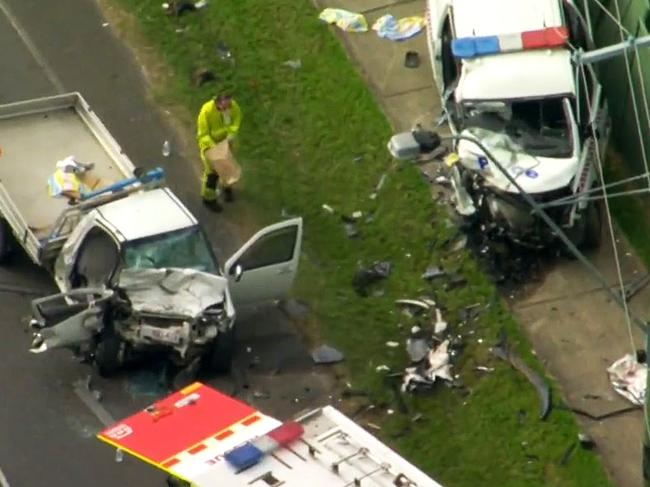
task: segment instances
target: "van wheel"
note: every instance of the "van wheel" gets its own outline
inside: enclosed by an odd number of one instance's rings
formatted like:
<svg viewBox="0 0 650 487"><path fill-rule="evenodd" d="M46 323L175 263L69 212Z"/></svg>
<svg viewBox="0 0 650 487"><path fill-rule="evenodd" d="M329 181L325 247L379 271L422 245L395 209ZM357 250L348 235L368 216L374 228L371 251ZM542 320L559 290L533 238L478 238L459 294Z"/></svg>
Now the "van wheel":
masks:
<svg viewBox="0 0 650 487"><path fill-rule="evenodd" d="M105 329L105 332L101 333L100 338L95 351L94 362L99 374L103 377L109 377L115 374L118 370L120 366L120 353L122 342L111 327L109 330Z"/></svg>
<svg viewBox="0 0 650 487"><path fill-rule="evenodd" d="M11 250L11 231L7 222L4 218L0 218L0 263L3 264L8 262Z"/></svg>
<svg viewBox="0 0 650 487"><path fill-rule="evenodd" d="M231 369L234 349L234 329L232 328L226 332L219 333L213 342L205 357L205 364L209 372L222 374L229 373Z"/></svg>
<svg viewBox="0 0 650 487"><path fill-rule="evenodd" d="M584 221L584 231L581 246L582 248L591 249L597 248L601 244L602 228L601 205L596 202L592 202L586 209L583 215Z"/></svg>

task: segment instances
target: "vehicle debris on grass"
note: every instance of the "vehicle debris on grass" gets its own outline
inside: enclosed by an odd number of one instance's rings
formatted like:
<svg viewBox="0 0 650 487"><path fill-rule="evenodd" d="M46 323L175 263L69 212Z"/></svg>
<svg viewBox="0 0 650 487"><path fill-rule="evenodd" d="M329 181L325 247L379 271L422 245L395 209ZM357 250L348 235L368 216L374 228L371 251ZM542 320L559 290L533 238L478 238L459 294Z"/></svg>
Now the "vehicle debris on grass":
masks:
<svg viewBox="0 0 650 487"><path fill-rule="evenodd" d="M184 0L171 0L162 4L162 7L168 15L173 15L179 17L186 13L195 11L207 6L208 2L207 0L192 1Z"/></svg>
<svg viewBox="0 0 650 487"><path fill-rule="evenodd" d="M368 288L374 283L386 278L390 275L392 266L389 261L375 261L370 267L364 268L363 267L357 270L353 278L353 285L354 289L359 296L366 297L368 296Z"/></svg>
<svg viewBox="0 0 650 487"><path fill-rule="evenodd" d="M288 60L282 63L282 66L288 67L294 70L298 70L302 67L302 63L300 59L296 59L292 60Z"/></svg>
<svg viewBox="0 0 650 487"><path fill-rule="evenodd" d="M410 335L406 342L406 349L411 361L415 363L424 359L428 354L431 348L426 337L426 333L418 326L412 327Z"/></svg>
<svg viewBox="0 0 650 487"><path fill-rule="evenodd" d="M235 64L235 60L234 55L230 47L223 42L218 42L215 47L215 49L218 59L223 62L233 65Z"/></svg>
<svg viewBox="0 0 650 487"><path fill-rule="evenodd" d="M439 378L445 381L451 382L455 379L451 374L451 367L449 351L449 340L446 340L430 348L425 358L420 363L413 367L406 367L401 388L402 392L411 392L423 390L430 390Z"/></svg>
<svg viewBox="0 0 650 487"><path fill-rule="evenodd" d="M526 378L535 388L538 394L540 403L540 409L539 418L544 421L549 415L551 408L551 393L550 388L540 375L533 371L520 357L516 355L508 345L503 335L495 346L490 349L493 354L499 358L509 363L515 369L522 373Z"/></svg>
<svg viewBox="0 0 650 487"><path fill-rule="evenodd" d="M633 404L640 406L644 404L646 392L647 378L648 371L646 363L640 363L635 355L628 354L613 363L607 370L610 381L617 393L624 397Z"/></svg>
<svg viewBox="0 0 650 487"><path fill-rule="evenodd" d="M319 364L329 364L338 363L344 360L344 354L335 348L328 345L322 345L313 351L311 355L314 363Z"/></svg>
<svg viewBox="0 0 650 487"><path fill-rule="evenodd" d="M446 272L439 266L429 266L422 275L422 279L429 281L446 276Z"/></svg>

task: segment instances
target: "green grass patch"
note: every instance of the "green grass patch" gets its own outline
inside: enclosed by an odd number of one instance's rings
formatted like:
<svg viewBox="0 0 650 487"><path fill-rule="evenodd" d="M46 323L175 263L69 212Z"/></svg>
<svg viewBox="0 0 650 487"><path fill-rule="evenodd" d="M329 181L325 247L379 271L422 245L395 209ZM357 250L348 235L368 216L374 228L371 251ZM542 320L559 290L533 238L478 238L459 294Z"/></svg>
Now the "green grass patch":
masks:
<svg viewBox="0 0 650 487"><path fill-rule="evenodd" d="M647 223L650 212L646 197L637 196L613 197L609 201L610 210L615 219L618 226L623 232L639 257L647 268L650 268L650 243L647 238L650 228ZM632 176L631 171L624 166L620 155L613 150L609 150L607 164L605 172L605 177L608 182L614 182ZM643 179L627 186L620 186L614 189L618 192L628 189L638 189L647 185L647 180Z"/></svg>
<svg viewBox="0 0 650 487"><path fill-rule="evenodd" d="M245 117L237 151L245 173L244 199L264 221L277 221L282 213L305 217L305 247L295 294L311 303L321 337L346 352L348 377L354 388L371 391L380 408L370 420L383 426L378 435L447 487L609 486L595 454L577 449L565 467L558 460L577 435L575 420L566 412L555 410L545 423L537 420L538 402L533 388L519 374L489 356L488 347L502 327L506 329L513 344L533 366L540 370L517 326L493 288L467 253L449 253L442 243L455 233L443 208L436 207L416 167L395 164L384 149L391 129L368 89L329 28L317 20L317 12L307 1L277 0L212 1L206 9L173 20L163 13L159 0L113 0L136 18L140 29L170 67L169 83L160 93L166 103L182 105L194 114L220 83L194 88L189 81L192 71L200 66L212 69L234 87ZM486 307L473 329L457 328L467 336L467 345L454 369L464 383L464 390L442 387L433 394L404 397L412 413L387 415L385 408L397 409L393 396L376 368L381 363L400 371L408 361L403 347L391 350L384 345L389 339L402 343L412 323L394 308L394 299L431 295L447 308L445 318L456 327L459 308L476 303ZM356 267L379 259L392 261L393 274L376 287L384 294L361 298L354 293L351 283ZM468 280L467 287L447 292L424 282L419 276L428 265L442 263ZM362 210L361 239L347 239L339 217L321 209L325 203L342 215ZM218 60L216 44L225 42L235 55L234 67ZM301 59L302 67L296 71L281 64L289 59ZM473 370L475 366L491 364L497 371L487 374ZM374 200L369 197L385 173L385 183ZM410 423L415 412L423 414L422 422ZM410 434L399 435L410 424Z"/></svg>

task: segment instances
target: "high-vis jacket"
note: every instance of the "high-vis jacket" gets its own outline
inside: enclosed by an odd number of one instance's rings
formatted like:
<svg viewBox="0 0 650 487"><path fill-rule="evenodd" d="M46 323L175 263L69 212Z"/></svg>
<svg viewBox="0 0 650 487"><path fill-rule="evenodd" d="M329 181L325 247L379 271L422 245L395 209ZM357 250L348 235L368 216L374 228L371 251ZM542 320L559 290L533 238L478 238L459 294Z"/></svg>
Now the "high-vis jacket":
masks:
<svg viewBox="0 0 650 487"><path fill-rule="evenodd" d="M197 123L197 140L201 154L207 149L213 146L227 138L233 138L238 133L241 122L241 110L237 103L232 99L230 109L222 113L218 110L214 101L210 100L203 105L198 116Z"/></svg>

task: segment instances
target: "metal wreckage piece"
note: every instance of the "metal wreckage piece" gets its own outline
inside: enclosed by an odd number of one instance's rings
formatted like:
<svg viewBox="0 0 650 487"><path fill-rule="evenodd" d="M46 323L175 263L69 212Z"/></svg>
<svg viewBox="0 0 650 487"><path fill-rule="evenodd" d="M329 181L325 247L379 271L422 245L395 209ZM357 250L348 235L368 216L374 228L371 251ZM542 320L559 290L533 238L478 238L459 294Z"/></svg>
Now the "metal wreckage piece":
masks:
<svg viewBox="0 0 650 487"><path fill-rule="evenodd" d="M518 356L509 348L505 336L502 336L499 341L491 350L494 355L510 364L515 369L523 374L526 378L535 388L539 397L540 409L540 419L545 420L549 415L551 408L551 390L547 383L543 380L541 376L534 371Z"/></svg>

